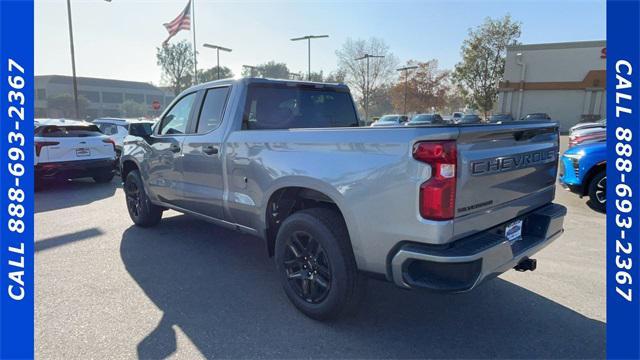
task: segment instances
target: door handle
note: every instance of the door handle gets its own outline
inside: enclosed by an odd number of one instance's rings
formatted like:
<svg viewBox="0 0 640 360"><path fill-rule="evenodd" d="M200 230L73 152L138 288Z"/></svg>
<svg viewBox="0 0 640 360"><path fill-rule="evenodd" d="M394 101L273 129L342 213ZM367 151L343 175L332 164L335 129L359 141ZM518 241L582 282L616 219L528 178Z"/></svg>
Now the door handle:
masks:
<svg viewBox="0 0 640 360"><path fill-rule="evenodd" d="M180 151L180 147L179 146L175 144L171 144L170 147L170 151L174 152L175 153L179 152Z"/></svg>
<svg viewBox="0 0 640 360"><path fill-rule="evenodd" d="M218 154L218 148L212 145L209 145L204 147L203 152L208 155L213 155Z"/></svg>

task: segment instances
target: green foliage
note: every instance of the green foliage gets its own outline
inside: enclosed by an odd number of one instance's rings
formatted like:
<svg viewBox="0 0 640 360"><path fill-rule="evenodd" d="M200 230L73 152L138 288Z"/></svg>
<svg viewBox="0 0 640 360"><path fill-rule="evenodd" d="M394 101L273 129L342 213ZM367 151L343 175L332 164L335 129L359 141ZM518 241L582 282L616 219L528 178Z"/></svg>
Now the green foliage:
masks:
<svg viewBox="0 0 640 360"><path fill-rule="evenodd" d="M290 79L290 72L288 66L284 63L278 63L273 60L266 63L258 65L255 69L243 68L241 75L244 77L258 77L278 79Z"/></svg>
<svg viewBox="0 0 640 360"><path fill-rule="evenodd" d="M198 69L198 83L201 83L218 80L218 67L214 65L214 67L204 70ZM233 78L234 75L230 68L221 65L220 70L220 75L219 79L224 79ZM189 80L192 78L189 74Z"/></svg>
<svg viewBox="0 0 640 360"><path fill-rule="evenodd" d="M467 89L469 93L467 99L469 105L486 113L492 109L497 97L498 88L504 72L506 52L507 46L518 44L517 40L521 34L521 23L513 21L509 15L499 19L486 18L484 23L475 29L469 30L469 36L463 43L461 49L462 61L456 65L453 75L454 80L461 86Z"/></svg>
<svg viewBox="0 0 640 360"><path fill-rule="evenodd" d="M157 65L161 66L163 78L170 86L176 96L183 90L192 85L192 79L194 64L194 56L193 49L190 43L184 40L177 43L165 45L157 50L156 56L157 60Z"/></svg>

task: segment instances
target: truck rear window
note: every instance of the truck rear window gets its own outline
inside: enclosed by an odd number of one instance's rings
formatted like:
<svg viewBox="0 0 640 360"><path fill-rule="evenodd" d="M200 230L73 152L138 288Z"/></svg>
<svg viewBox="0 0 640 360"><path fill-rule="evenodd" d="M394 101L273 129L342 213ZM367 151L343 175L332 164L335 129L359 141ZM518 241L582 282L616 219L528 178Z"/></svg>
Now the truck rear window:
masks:
<svg viewBox="0 0 640 360"><path fill-rule="evenodd" d="M302 85L296 86L265 84L254 84L249 87L243 121L243 129L255 130L268 129L315 128L340 127L358 127L358 119L349 93L336 88L320 88Z"/></svg>
<svg viewBox="0 0 640 360"><path fill-rule="evenodd" d="M99 136L104 135L96 125L84 126L57 126L43 126L37 131L36 136L47 137L86 137Z"/></svg>

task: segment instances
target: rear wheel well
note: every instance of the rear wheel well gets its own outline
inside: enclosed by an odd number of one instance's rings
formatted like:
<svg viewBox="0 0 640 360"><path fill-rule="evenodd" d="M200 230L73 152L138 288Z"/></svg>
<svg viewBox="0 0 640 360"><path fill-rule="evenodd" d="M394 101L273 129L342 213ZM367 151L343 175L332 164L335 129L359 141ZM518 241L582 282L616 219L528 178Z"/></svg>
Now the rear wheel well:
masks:
<svg viewBox="0 0 640 360"><path fill-rule="evenodd" d="M123 161L121 173L123 183L126 179L129 173L134 170L138 170L138 166L135 162L131 160L128 160L124 162Z"/></svg>
<svg viewBox="0 0 640 360"><path fill-rule="evenodd" d="M606 171L606 162L605 162L594 165L588 172L587 172L582 183L582 195L584 196L588 195L588 192L589 186L592 180L596 175L602 171Z"/></svg>
<svg viewBox="0 0 640 360"><path fill-rule="evenodd" d="M327 208L336 211L344 222L344 217L337 205L330 197L316 190L300 187L286 187L278 190L272 194L267 204L266 219L266 227L265 231L268 253L271 258L274 254L275 240L280 226L285 219L292 214L303 209L316 208Z"/></svg>

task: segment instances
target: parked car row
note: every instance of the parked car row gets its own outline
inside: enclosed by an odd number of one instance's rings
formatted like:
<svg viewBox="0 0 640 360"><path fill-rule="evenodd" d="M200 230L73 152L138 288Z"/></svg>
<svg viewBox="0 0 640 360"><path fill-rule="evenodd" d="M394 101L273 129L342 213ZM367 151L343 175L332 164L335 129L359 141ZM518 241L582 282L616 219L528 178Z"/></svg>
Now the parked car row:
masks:
<svg viewBox="0 0 640 360"><path fill-rule="evenodd" d="M600 212L606 212L606 119L595 122L580 123L570 128L569 141L569 149L561 156L559 182L565 188L577 194L581 197L585 196L589 197L591 207Z"/></svg>
<svg viewBox="0 0 640 360"><path fill-rule="evenodd" d="M151 128L153 121L145 120L106 118L102 118L90 122L65 119L34 119L34 142L35 186L36 190L41 190L45 182L89 177L100 183L110 182L114 176L119 163L119 159L125 138L129 133L132 124Z"/></svg>
<svg viewBox="0 0 640 360"><path fill-rule="evenodd" d="M499 113L491 115L485 122L481 116L474 114L465 114L462 112L453 112L450 116L444 117L437 113L417 114L410 118L406 115L393 114L383 116L371 124L372 127L393 126L401 126L424 125L430 124L434 125L453 124L479 124L483 123L498 124L515 121L511 114L505 114ZM545 113L531 113L521 118L520 120L551 120L551 117Z"/></svg>

